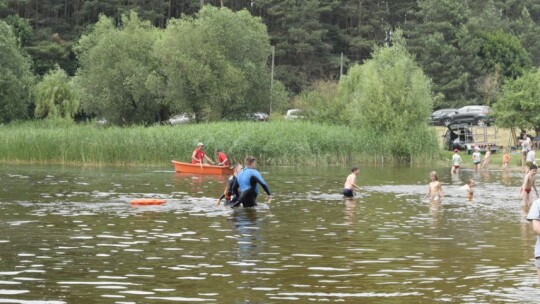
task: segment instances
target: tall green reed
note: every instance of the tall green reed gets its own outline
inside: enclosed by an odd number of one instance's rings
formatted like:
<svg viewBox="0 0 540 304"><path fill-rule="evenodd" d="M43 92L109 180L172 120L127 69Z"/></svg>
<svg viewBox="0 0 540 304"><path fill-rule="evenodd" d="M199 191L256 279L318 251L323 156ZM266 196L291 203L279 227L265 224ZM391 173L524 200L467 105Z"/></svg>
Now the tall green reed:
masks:
<svg viewBox="0 0 540 304"><path fill-rule="evenodd" d="M273 165L362 164L373 164L402 162L415 163L423 163L441 158L434 133L420 131L415 134L410 134L397 152L394 134L377 135L368 128L361 129L344 126L325 125L303 121L274 121L265 123L253 122L227 122L173 126L131 127L100 127L89 124L64 124L60 123L46 124L40 122L6 125L0 127L0 161L12 163L50 163L100 165L110 164L123 165L160 165L174 160L189 161L195 145L199 142L205 143L208 156L215 158L214 151L218 148L226 152L232 161L239 162L247 155L252 155L258 158L260 163Z"/></svg>

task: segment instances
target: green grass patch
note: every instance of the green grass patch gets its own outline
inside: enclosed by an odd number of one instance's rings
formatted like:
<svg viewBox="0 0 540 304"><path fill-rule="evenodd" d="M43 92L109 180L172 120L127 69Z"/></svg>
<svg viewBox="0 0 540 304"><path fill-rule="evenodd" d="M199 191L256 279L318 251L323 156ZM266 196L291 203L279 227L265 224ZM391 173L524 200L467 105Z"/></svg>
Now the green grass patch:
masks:
<svg viewBox="0 0 540 304"><path fill-rule="evenodd" d="M301 121L275 121L266 123L254 122L226 122L172 126L132 127L101 127L90 124L74 124L58 122L36 122L5 125L0 128L0 161L7 163L50 163L96 165L161 165L172 160L189 161L193 150L198 141L205 143L208 155L214 158L214 150L219 147L228 154L230 159L239 163L246 155L254 155L262 164L281 165L296 165L337 164L342 165L359 164L394 163L403 160L405 155L406 161L412 163L425 163L435 160L440 160L440 153L434 133L411 134L410 138L400 139L411 141L407 146L410 151L393 151L395 141L390 134L380 137L352 127L326 125Z"/></svg>

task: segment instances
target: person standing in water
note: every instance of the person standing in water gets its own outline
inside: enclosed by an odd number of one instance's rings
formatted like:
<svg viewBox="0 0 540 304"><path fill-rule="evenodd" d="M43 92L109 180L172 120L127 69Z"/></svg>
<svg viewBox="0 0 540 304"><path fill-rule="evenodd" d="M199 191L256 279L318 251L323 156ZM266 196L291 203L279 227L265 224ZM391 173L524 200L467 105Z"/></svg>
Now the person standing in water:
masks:
<svg viewBox="0 0 540 304"><path fill-rule="evenodd" d="M535 184L536 175L538 167L534 164L530 166L529 171L525 176L524 179L521 189L522 204L522 208L527 212L531 206L532 200L530 192L534 188L535 191L538 198L538 192L536 187Z"/></svg>
<svg viewBox="0 0 540 304"><path fill-rule="evenodd" d="M272 198L270 190L267 184L264 180L260 173L255 169L256 165L256 159L252 156L247 156L244 161L245 168L239 173L237 177L237 181L240 193L238 201L230 207L235 207L241 204L245 207L254 207L257 205L256 200L258 193L258 183L263 188L267 195L267 203L270 203Z"/></svg>
<svg viewBox="0 0 540 304"><path fill-rule="evenodd" d="M482 170L486 169L487 170L489 168L491 152L491 146L486 146L486 149L483 161L481 166Z"/></svg>
<svg viewBox="0 0 540 304"><path fill-rule="evenodd" d="M535 247L534 252L535 261L535 265L537 269L537 274L538 284L540 284L540 199L536 199L532 204L527 216L527 220L531 222L533 230L537 235Z"/></svg>
<svg viewBox="0 0 540 304"><path fill-rule="evenodd" d="M459 149L455 148L457 149L452 150L454 151L454 153L452 157L452 163L451 174L457 174L459 173L459 169L461 162L461 157L459 154Z"/></svg>
<svg viewBox="0 0 540 304"><path fill-rule="evenodd" d="M343 194L345 198L349 199L354 197L354 193L353 190L360 190L360 188L356 183L356 178L359 173L359 168L357 167L352 167L351 171L352 173L348 175L344 185Z"/></svg>
<svg viewBox="0 0 540 304"><path fill-rule="evenodd" d="M439 181L437 173L433 170L430 174L430 182L428 186L428 191L424 198L430 198L431 201L440 201L444 198L444 194L441 182Z"/></svg>
<svg viewBox="0 0 540 304"><path fill-rule="evenodd" d="M229 206L234 204L238 200L239 194L237 179L237 175L238 175L244 167L240 164L235 164L233 167L233 175L230 176L226 187L222 196L216 201L215 205L219 207L221 200L225 199L225 206Z"/></svg>
<svg viewBox="0 0 540 304"><path fill-rule="evenodd" d="M474 193L474 189L475 183L473 179L469 179L467 183L463 186L461 188L466 191L468 201L472 201L473 199Z"/></svg>
<svg viewBox="0 0 540 304"><path fill-rule="evenodd" d="M481 154L478 148L476 146L475 149L473 153L472 154L473 163L475 168L475 172L477 172L479 169L481 162Z"/></svg>
<svg viewBox="0 0 540 304"><path fill-rule="evenodd" d="M505 169L507 168L510 161L510 155L508 151L508 149L505 149L503 156L503 162L502 160L503 168Z"/></svg>

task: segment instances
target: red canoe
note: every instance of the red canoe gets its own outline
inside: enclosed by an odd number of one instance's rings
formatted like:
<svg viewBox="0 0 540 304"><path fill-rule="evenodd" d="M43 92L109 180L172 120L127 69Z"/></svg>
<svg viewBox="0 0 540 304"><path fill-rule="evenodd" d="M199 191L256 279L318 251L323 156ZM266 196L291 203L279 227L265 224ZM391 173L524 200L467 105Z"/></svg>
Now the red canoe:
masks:
<svg viewBox="0 0 540 304"><path fill-rule="evenodd" d="M217 166L202 164L204 165L187 163L172 160L176 172L181 173L209 174L212 175L229 175L233 173L233 169L223 166Z"/></svg>

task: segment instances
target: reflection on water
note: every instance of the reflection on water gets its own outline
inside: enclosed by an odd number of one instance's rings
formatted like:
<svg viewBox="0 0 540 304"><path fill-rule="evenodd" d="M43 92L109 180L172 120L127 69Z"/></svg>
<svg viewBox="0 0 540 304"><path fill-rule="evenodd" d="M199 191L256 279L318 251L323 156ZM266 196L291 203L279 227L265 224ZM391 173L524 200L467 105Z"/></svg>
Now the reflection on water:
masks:
<svg viewBox="0 0 540 304"><path fill-rule="evenodd" d="M358 199L343 200L340 191L349 168L265 168L265 175L274 193L274 201L269 205L262 203L255 209L231 209L213 206L216 197L221 194L227 177L178 175L171 170L117 169L93 169L13 166L4 167L1 174L0 205L0 287L0 303L142 303L159 302L274 303L281 302L410 303L443 301L456 303L533 302L540 297L532 256L535 235L520 214L519 188L523 174L509 169L477 173L465 167L458 175L450 175L448 168L435 168L440 174L445 194L444 201L432 202L422 199L427 189L429 168L363 168L357 182L365 189ZM161 206L132 207L129 200L139 197L156 197L166 199L167 203ZM461 187L471 177L476 183L474 202L468 202Z"/></svg>

